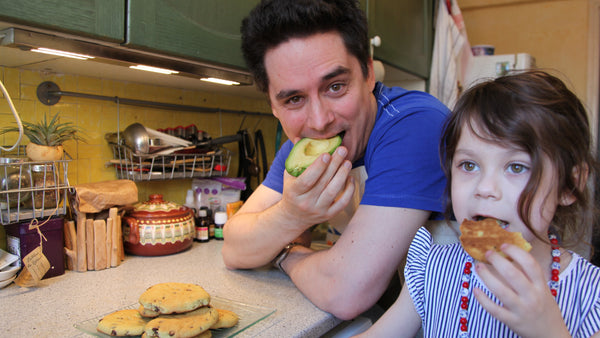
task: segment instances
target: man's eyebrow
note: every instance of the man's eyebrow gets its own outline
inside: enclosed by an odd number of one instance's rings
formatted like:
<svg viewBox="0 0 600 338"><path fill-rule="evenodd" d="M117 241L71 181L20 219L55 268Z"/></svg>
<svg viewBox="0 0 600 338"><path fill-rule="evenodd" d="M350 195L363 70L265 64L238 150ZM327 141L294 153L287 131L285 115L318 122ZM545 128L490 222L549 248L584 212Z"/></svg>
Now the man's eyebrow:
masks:
<svg viewBox="0 0 600 338"><path fill-rule="evenodd" d="M279 92L275 95L276 100L286 99L285 98L293 96L300 92L299 90L283 90Z"/></svg>
<svg viewBox="0 0 600 338"><path fill-rule="evenodd" d="M345 74L350 73L350 69L346 67L339 66L331 72L323 76L321 80L323 82L325 82L342 74ZM284 99L288 97L291 97L301 92L298 90L282 90L276 94L275 98L278 100Z"/></svg>
<svg viewBox="0 0 600 338"><path fill-rule="evenodd" d="M345 74L350 73L350 69L346 67L339 66L331 72L322 77L322 81L326 81L336 77L342 74Z"/></svg>

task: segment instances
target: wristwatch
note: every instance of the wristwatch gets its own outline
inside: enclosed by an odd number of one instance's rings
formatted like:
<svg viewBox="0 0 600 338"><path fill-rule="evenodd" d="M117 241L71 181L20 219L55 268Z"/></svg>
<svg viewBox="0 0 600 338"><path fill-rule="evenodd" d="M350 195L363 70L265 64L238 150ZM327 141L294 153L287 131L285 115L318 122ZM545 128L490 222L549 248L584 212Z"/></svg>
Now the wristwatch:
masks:
<svg viewBox="0 0 600 338"><path fill-rule="evenodd" d="M274 260L274 266L275 266L281 271L287 274L285 270L282 268L281 264L288 255L291 249L294 247L302 244L297 242L293 242L284 247L284 248Z"/></svg>

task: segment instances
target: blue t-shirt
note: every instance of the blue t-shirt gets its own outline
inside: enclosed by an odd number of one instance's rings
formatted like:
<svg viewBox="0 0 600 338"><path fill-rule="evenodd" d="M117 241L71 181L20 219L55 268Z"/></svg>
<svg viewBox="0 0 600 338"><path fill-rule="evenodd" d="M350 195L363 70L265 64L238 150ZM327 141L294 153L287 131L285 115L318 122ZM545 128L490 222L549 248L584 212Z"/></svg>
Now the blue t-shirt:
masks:
<svg viewBox="0 0 600 338"><path fill-rule="evenodd" d="M364 164L368 177L365 183L365 190L360 203L366 205L397 207L433 211L436 219L440 218L443 207L443 193L446 181L440 163L438 149L442 128L449 109L430 94L419 91L409 91L399 87L389 87L377 82L374 92L378 105L377 117L367 145L364 157L352 164L356 167ZM283 172L285 168L285 161L293 145L288 139L277 153L267 176L262 184L278 192L283 193Z"/></svg>

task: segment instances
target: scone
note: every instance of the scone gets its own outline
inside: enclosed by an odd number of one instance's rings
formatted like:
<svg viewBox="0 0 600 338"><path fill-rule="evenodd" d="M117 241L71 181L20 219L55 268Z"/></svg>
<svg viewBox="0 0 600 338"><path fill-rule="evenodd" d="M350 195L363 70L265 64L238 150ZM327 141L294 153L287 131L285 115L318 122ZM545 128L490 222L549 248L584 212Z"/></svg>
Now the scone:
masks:
<svg viewBox="0 0 600 338"><path fill-rule="evenodd" d="M144 331L146 337L172 338L176 337L185 338L195 337L210 329L210 327L216 323L219 317L218 311L210 306L203 306L193 311L181 314L163 315L149 321L146 325Z"/></svg>
<svg viewBox="0 0 600 338"><path fill-rule="evenodd" d="M161 313L146 308L142 305L140 305L138 309L138 311L142 317L149 318L154 318L159 316L160 314Z"/></svg>
<svg viewBox="0 0 600 338"><path fill-rule="evenodd" d="M107 315L101 319L97 325L97 331L113 336L140 336L144 331L145 326L149 320L142 317L137 309L127 309L125 310L120 310Z"/></svg>
<svg viewBox="0 0 600 338"><path fill-rule="evenodd" d="M140 296L139 303L146 309L161 314L183 313L191 311L200 307L208 305L210 301L210 296L203 288L198 285L185 283L177 283L172 282L156 284L150 287Z"/></svg>
<svg viewBox="0 0 600 338"><path fill-rule="evenodd" d="M239 321L239 316L235 313L231 311L222 309L217 309L218 313L218 321L209 328L212 329L229 328L235 326Z"/></svg>
<svg viewBox="0 0 600 338"><path fill-rule="evenodd" d="M520 247L526 251L531 251L531 245L522 236L521 232L510 232L502 228L495 219L487 218L480 221L473 221L465 219L460 226L461 235L460 241L465 251L475 259L484 262L488 263L485 257L485 253L489 250L495 250L503 256L508 257L498 249L504 243L512 244Z"/></svg>

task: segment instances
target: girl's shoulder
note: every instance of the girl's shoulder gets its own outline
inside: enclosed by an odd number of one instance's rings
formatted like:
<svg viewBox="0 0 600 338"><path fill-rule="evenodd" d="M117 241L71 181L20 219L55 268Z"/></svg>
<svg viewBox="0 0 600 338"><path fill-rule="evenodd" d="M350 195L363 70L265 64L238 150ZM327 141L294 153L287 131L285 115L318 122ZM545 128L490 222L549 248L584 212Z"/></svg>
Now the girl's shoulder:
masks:
<svg viewBox="0 0 600 338"><path fill-rule="evenodd" d="M594 265L590 262L575 252L569 251L571 255L571 261L568 266L561 274L561 279L566 278L571 278L575 280L579 281L583 284L594 283L590 285L590 286L595 288L599 294L600 292L600 267Z"/></svg>
<svg viewBox="0 0 600 338"><path fill-rule="evenodd" d="M421 227L417 232L412 242L411 243L407 257L407 261L417 262L425 267L434 264L442 264L447 265L447 262L462 262L467 256L459 242L455 243L442 245L433 243L433 238L430 232L425 227Z"/></svg>

